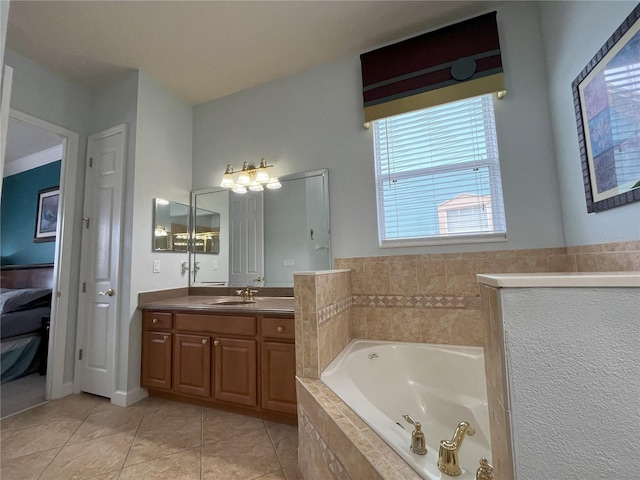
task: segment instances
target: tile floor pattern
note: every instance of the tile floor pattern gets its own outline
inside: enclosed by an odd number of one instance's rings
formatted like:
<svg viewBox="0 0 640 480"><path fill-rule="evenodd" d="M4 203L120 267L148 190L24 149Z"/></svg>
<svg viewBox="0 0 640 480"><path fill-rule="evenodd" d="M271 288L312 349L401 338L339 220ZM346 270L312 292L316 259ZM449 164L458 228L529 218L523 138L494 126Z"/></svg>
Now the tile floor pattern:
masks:
<svg viewBox="0 0 640 480"><path fill-rule="evenodd" d="M251 480L302 480L297 464L297 431L296 427L182 403L150 398L126 408L114 406L106 399L81 393L51 402L3 419L0 423L0 479L7 480L37 479L48 480L94 479L99 480L159 479L176 480Z"/></svg>

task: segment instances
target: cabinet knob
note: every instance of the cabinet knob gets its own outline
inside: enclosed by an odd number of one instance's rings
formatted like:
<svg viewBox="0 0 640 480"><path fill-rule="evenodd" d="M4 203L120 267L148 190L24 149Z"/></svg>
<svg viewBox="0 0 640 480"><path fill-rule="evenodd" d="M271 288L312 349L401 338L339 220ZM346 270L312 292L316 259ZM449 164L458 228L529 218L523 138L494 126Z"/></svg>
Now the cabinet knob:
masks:
<svg viewBox="0 0 640 480"><path fill-rule="evenodd" d="M215 340L214 343L215 346L217 346L221 343L220 342L219 340Z"/></svg>
<svg viewBox="0 0 640 480"><path fill-rule="evenodd" d="M277 329L277 331L281 333L283 332L285 328L282 326L278 326Z"/></svg>
<svg viewBox="0 0 640 480"><path fill-rule="evenodd" d="M203 338L201 341L201 342L203 345L207 343L208 339L207 338Z"/></svg>
<svg viewBox="0 0 640 480"><path fill-rule="evenodd" d="M164 335L164 339L165 341L169 339L169 335Z"/></svg>
<svg viewBox="0 0 640 480"><path fill-rule="evenodd" d="M158 323L158 319L157 318L153 318L152 321L153 324L157 324Z"/></svg>

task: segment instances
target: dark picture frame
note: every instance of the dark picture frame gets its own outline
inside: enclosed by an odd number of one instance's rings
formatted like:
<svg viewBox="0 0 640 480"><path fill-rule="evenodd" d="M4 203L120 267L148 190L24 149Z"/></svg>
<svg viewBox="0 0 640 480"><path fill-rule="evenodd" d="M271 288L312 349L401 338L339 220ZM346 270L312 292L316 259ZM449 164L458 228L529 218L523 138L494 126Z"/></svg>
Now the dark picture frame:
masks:
<svg viewBox="0 0 640 480"><path fill-rule="evenodd" d="M640 21L640 3L634 9L575 79L572 84L587 209L589 213L595 213L634 202L640 201Z"/></svg>
<svg viewBox="0 0 640 480"><path fill-rule="evenodd" d="M50 242L56 240L56 234L58 219L59 197L60 193L59 186L38 190L37 212L36 216L34 242Z"/></svg>

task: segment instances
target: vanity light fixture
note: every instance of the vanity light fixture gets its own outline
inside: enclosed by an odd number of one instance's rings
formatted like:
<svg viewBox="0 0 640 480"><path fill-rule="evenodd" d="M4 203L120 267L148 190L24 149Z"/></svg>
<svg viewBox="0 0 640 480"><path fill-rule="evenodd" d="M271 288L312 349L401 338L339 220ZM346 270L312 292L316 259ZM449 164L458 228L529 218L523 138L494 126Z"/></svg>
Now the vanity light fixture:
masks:
<svg viewBox="0 0 640 480"><path fill-rule="evenodd" d="M272 165L267 165L265 159L262 158L258 167L252 165L245 161L240 171L235 171L231 165L227 165L225 173L220 186L224 188L229 188L236 193L246 193L248 189L252 191L263 191L265 186L270 189L276 189L282 187L277 177L270 177L266 169L274 166ZM233 174L238 174L235 180Z"/></svg>

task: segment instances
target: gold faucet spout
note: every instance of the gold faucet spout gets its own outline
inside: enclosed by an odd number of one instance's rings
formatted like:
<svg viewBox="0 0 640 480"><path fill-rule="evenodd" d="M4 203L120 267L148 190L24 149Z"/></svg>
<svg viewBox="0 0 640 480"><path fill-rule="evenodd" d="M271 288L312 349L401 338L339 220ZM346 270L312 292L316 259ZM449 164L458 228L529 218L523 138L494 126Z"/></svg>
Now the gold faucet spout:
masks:
<svg viewBox="0 0 640 480"><path fill-rule="evenodd" d="M475 429L466 421L460 422L455 431L451 440L442 440L440 443L438 466L439 470L444 473L451 476L456 476L460 475L462 471L458 463L458 453L464 439L465 433L472 437L475 433Z"/></svg>

